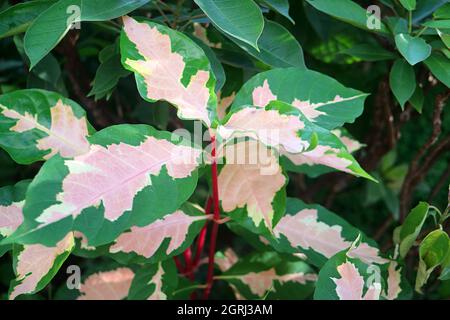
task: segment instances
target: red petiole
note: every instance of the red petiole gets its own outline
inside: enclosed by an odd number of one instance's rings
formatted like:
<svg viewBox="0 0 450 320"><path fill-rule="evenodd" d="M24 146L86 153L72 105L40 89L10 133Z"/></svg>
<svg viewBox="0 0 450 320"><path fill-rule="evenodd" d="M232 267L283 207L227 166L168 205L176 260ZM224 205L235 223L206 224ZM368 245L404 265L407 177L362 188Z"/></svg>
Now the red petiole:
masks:
<svg viewBox="0 0 450 320"><path fill-rule="evenodd" d="M210 237L209 248L208 261L207 280L206 287L204 292L203 299L208 299L214 280L214 259L216 247L218 228L220 221L219 193L218 190L218 170L216 158L216 141L214 135L211 139L212 145L212 149L211 153L212 159L212 182L213 196L208 198L205 208L205 214L210 214L211 208L213 206L213 224ZM178 271L183 274L187 275L189 279L194 280L194 270L199 266L201 255L203 251L206 239L207 229L207 224L205 224L200 233L197 240L197 246L194 257L192 257L192 249L189 247L183 254L185 262L185 266L183 267L177 257L174 258ZM194 293L191 297L195 297Z"/></svg>

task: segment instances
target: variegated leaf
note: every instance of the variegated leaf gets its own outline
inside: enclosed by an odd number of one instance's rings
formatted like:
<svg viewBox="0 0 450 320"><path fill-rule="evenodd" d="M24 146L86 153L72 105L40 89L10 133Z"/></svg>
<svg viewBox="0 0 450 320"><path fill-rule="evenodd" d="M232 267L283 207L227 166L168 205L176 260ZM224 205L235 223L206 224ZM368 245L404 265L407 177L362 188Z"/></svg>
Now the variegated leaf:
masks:
<svg viewBox="0 0 450 320"><path fill-rule="evenodd" d="M345 87L332 78L314 71L297 68L280 68L260 73L249 80L238 93L232 107L232 112L244 105L252 105L260 107L265 107L270 101L278 100L292 105L299 109L309 120L326 129L333 129L343 125L345 123L352 122L362 113L365 99L367 95L359 91Z"/></svg>
<svg viewBox="0 0 450 320"><path fill-rule="evenodd" d="M23 208L25 201L25 197L30 181L28 180L23 180L14 185L0 188L0 241L13 233L23 222ZM5 245L0 245L0 257L12 249L12 245L7 244Z"/></svg>
<svg viewBox="0 0 450 320"><path fill-rule="evenodd" d="M120 125L107 128L95 134L89 138L91 144L89 152L83 155L68 159L57 156L46 162L37 176L30 185L24 210L25 221L19 229L6 240L22 243L39 243L51 246L62 239L70 231L80 231L87 239L89 246L97 246L111 242L122 232L134 225L144 226L176 210L193 192L197 179L196 169L199 165L201 150L194 148L167 132L161 132L145 125Z"/></svg>
<svg viewBox="0 0 450 320"><path fill-rule="evenodd" d="M0 239L1 239L10 235L22 224L23 220L23 208L25 200L25 196L30 182L29 180L23 180L12 186L7 186L0 188Z"/></svg>
<svg viewBox="0 0 450 320"><path fill-rule="evenodd" d="M284 168L291 171L307 172L311 166L319 165L367 178L374 179L364 171L353 157L347 150L343 142L331 132L316 125L308 120L300 111L289 105L280 101L270 101L266 107L242 106L233 110L224 121L224 124L218 127L218 133L225 142L238 137L248 137L259 140L266 145L275 148L283 157L282 163Z"/></svg>
<svg viewBox="0 0 450 320"><path fill-rule="evenodd" d="M129 268L122 267L124 268L119 268L109 271L104 271L93 274L86 278L84 282L81 284L79 289L80 295L76 300L124 300L127 296L132 282L135 277L134 272Z"/></svg>
<svg viewBox="0 0 450 320"><path fill-rule="evenodd" d="M14 299L18 296L25 294L31 294L39 291L47 285L56 273L73 248L74 245L72 233L68 233L65 238L58 243L55 247L48 247L38 244L27 245L23 246L17 245L13 245L14 270L16 275L16 279L12 280L9 292L9 299ZM17 229L23 223L23 208L26 190L28 189L29 181L25 180L20 182L13 186L0 188L0 237L7 237ZM9 249L9 245L0 247L0 250L2 254Z"/></svg>
<svg viewBox="0 0 450 320"><path fill-rule="evenodd" d="M218 134L226 141L233 138L246 137L250 137L260 141L267 146L276 148L280 150L286 150L286 152L297 153L304 151L309 147L309 141L301 138L301 133L305 128L305 123L300 119L298 115L287 114L279 109L269 109L253 107L245 107L236 112L230 114L224 125L218 127ZM270 105L280 107L281 103L272 102Z"/></svg>
<svg viewBox="0 0 450 320"><path fill-rule="evenodd" d="M14 299L18 296L24 294L32 294L42 289L47 285L57 272L70 253L74 246L74 240L73 235L70 231L55 247L49 247L39 244L34 244L22 246L16 246L14 249L14 267L16 275L16 279L11 282L9 294L9 299Z"/></svg>
<svg viewBox="0 0 450 320"><path fill-rule="evenodd" d="M123 17L124 28L121 35L121 48L122 62L125 68L135 73L138 90L143 98L152 102L164 99L178 108L178 116L183 119L202 120L206 126L210 127L216 116L217 99L214 91L216 81L209 62L203 50L188 37L181 33L169 28L147 20L136 20L130 17Z"/></svg>
<svg viewBox="0 0 450 320"><path fill-rule="evenodd" d="M88 136L94 131L87 121L84 110L76 103L57 94L42 90L29 89L20 90L0 96L0 146L7 151L16 162L26 164L41 160L46 160L58 153L65 158L77 156L86 153L89 149Z"/></svg>
<svg viewBox="0 0 450 320"><path fill-rule="evenodd" d="M262 253L257 253L241 258L217 278L227 281L233 289L237 298L244 299L259 299L267 297L267 299L303 299L311 295L312 293L317 276L307 264L299 259L294 257L283 257L273 252L266 252Z"/></svg>
<svg viewBox="0 0 450 320"><path fill-rule="evenodd" d="M288 198L286 213L277 224L274 228L275 239L269 239L272 245L279 251L293 253L301 253L305 254L307 258L307 262L317 266L321 266L330 258L338 253L351 247L352 243L358 236L361 232L350 225L337 215L318 205L308 205L297 199ZM356 248L352 248L348 253L349 257L357 258L368 264L374 263L383 264L389 261L381 256L379 250L375 245L373 241L362 235L362 241Z"/></svg>
<svg viewBox="0 0 450 320"><path fill-rule="evenodd" d="M254 230L271 232L275 222L279 220L284 211L284 207L285 191L284 187L287 181L286 177L284 176L276 158L274 152L255 140L248 140L225 146L224 152L226 164L222 168L218 177L219 195L222 207L224 211L230 214L233 219L242 223L252 225Z"/></svg>
<svg viewBox="0 0 450 320"><path fill-rule="evenodd" d="M0 236L6 237L11 234L20 226L23 221L23 216L22 209L23 211L24 200L18 202L14 202L8 205L4 206L0 206Z"/></svg>
<svg viewBox="0 0 450 320"><path fill-rule="evenodd" d="M287 164L294 171L303 173L309 176L314 178L323 174L331 172L339 168L330 167L323 164L318 164L312 165L313 162L309 161L310 162L298 166L292 167L292 162ZM345 128L338 128L331 131L342 143L350 154L354 153L361 149L364 145L359 142L360 141L355 140ZM337 156L331 152L329 153L329 156L332 164L333 162L332 158ZM323 162L323 158L317 162ZM332 147L330 151L334 150ZM342 162L338 160L337 163Z"/></svg>
<svg viewBox="0 0 450 320"><path fill-rule="evenodd" d="M379 300L383 287L383 282L381 278L381 271L377 266L367 265L360 260L348 257L347 252L342 251L331 258L320 270L316 289L314 295L314 299L319 300Z"/></svg>
<svg viewBox="0 0 450 320"><path fill-rule="evenodd" d="M396 261L391 261L388 267L386 281L386 287L383 293L382 292L382 297L388 300L410 299L412 296L412 289L404 274L404 267Z"/></svg>
<svg viewBox="0 0 450 320"><path fill-rule="evenodd" d="M344 128L338 128L331 131L334 135L338 137L345 146L347 150L351 153L353 153L359 150L364 147L364 144L362 144L358 141Z"/></svg>
<svg viewBox="0 0 450 320"><path fill-rule="evenodd" d="M207 218L212 217L204 214L201 209L193 205L185 204L182 208L150 223L144 226L133 226L130 231L126 231L118 237L108 251L114 254L114 258L120 262L130 263L130 261L143 262L151 262L165 260L175 255L182 253L193 241L205 223Z"/></svg>
<svg viewBox="0 0 450 320"><path fill-rule="evenodd" d="M147 265L143 268L141 268L137 271L130 288L128 296L128 300L166 300L171 298L175 288L177 288L178 282L177 271L174 263L172 259L171 259L161 262L155 264Z"/></svg>
<svg viewBox="0 0 450 320"><path fill-rule="evenodd" d="M238 262L238 258L239 259L237 255L232 248L228 248L222 253L223 252L218 252L215 257L214 261L219 268L222 272L225 272Z"/></svg>
<svg viewBox="0 0 450 320"><path fill-rule="evenodd" d="M218 94L218 100L217 115L219 120L222 120L226 115L228 109L231 105L234 100L235 96L235 94L234 92L228 96L226 96L222 97L222 95L220 91Z"/></svg>

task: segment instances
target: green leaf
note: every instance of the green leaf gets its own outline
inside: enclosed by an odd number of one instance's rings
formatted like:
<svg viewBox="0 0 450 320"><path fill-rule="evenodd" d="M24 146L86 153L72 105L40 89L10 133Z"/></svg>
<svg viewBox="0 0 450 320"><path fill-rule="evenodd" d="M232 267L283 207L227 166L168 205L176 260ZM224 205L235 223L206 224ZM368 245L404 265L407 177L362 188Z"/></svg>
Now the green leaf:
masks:
<svg viewBox="0 0 450 320"><path fill-rule="evenodd" d="M416 82L414 70L412 66L402 59L398 59L394 63L390 73L390 85L391 89L400 105L403 111L405 103L413 96L416 87Z"/></svg>
<svg viewBox="0 0 450 320"><path fill-rule="evenodd" d="M449 249L446 256L445 260L442 263L442 270L439 279L443 281L448 280L450 280L450 243L449 245Z"/></svg>
<svg viewBox="0 0 450 320"><path fill-rule="evenodd" d="M429 267L434 267L440 265L444 260L447 255L449 243L449 238L446 232L442 230L436 230L428 234L422 242L419 249L419 253L421 258L425 263Z"/></svg>
<svg viewBox="0 0 450 320"><path fill-rule="evenodd" d="M447 256L449 249L450 241L449 237L445 231L439 230L435 230L427 235L423 240L420 245L419 250L419 256L420 260L416 279L415 290L421 294L421 289L426 283L433 270L441 264Z"/></svg>
<svg viewBox="0 0 450 320"><path fill-rule="evenodd" d="M368 264L376 263L379 264L384 264L389 261L382 257L374 241L368 238L359 230L352 226L338 215L319 205L314 205L306 204L298 199L287 198L286 213L274 228L274 237L265 237L277 251L288 253L300 253L305 254L309 263L318 267L322 267L326 261L336 254L351 247L353 243L359 236L361 240L358 246L349 251L348 255L353 258L357 258Z"/></svg>
<svg viewBox="0 0 450 320"><path fill-rule="evenodd" d="M258 50L258 40L263 31L264 25L264 20L261 11L253 0L194 0L197 5L203 10L217 28L226 34L246 43Z"/></svg>
<svg viewBox="0 0 450 320"><path fill-rule="evenodd" d="M395 54L380 47L372 44L359 44L349 49L343 50L341 53L349 55L355 57L359 58L365 61L377 61L390 60L395 58Z"/></svg>
<svg viewBox="0 0 450 320"><path fill-rule="evenodd" d="M28 29L25 35L25 51L30 59L30 68L32 68L55 47L70 29L73 22L90 21L102 21L116 18L126 14L146 4L150 0L100 0L96 1L82 0L61 0L54 4L40 15Z"/></svg>
<svg viewBox="0 0 450 320"><path fill-rule="evenodd" d="M165 100L178 108L178 115L181 119L200 120L208 127L214 126L216 119L217 98L215 92L216 81L209 61L203 50L190 38L182 33L165 26L146 20L135 20L129 17L123 17L124 28L121 34L120 46L123 66L128 70L134 72L139 93L146 100L152 102L160 100Z"/></svg>
<svg viewBox="0 0 450 320"><path fill-rule="evenodd" d="M30 24L44 11L56 2L58 0L35 0L17 4L8 8L0 13L0 39L18 34L26 31Z"/></svg>
<svg viewBox="0 0 450 320"><path fill-rule="evenodd" d="M404 8L408 10L408 11L412 11L415 10L416 6L416 0L400 0L400 2Z"/></svg>
<svg viewBox="0 0 450 320"><path fill-rule="evenodd" d="M383 282L381 278L381 271L379 267L375 265L366 264L360 260L348 256L348 252L344 251L338 253L329 259L321 269L319 275L314 296L314 300L379 300L383 287Z"/></svg>
<svg viewBox="0 0 450 320"><path fill-rule="evenodd" d="M412 96L409 101L414 108L417 112L422 113L423 106L425 97L424 96L423 90L421 87L417 86Z"/></svg>
<svg viewBox="0 0 450 320"><path fill-rule="evenodd" d="M428 216L429 210L429 204L424 202L420 202L408 215L405 220L401 228L400 233L400 247L399 249L401 257L405 257L408 252L413 245L419 235L425 221Z"/></svg>
<svg viewBox="0 0 450 320"><path fill-rule="evenodd" d="M89 96L95 95L95 100L101 99L106 96L109 96L111 92L117 85L119 80L124 77L128 76L131 73L123 68L121 62L121 58L119 54L115 54L105 59L107 60L102 61L98 69L97 69L93 84L92 90L90 91Z"/></svg>
<svg viewBox="0 0 450 320"><path fill-rule="evenodd" d="M145 266L137 271L134 277L130 287L127 299L130 300L166 300L171 298L178 284L177 270L175 264L172 259L171 259L164 262Z"/></svg>
<svg viewBox="0 0 450 320"><path fill-rule="evenodd" d="M57 92L64 96L68 95L65 85L60 66L58 61L52 53L50 53L45 57L28 73L27 82L27 88L31 88L40 89ZM14 35L13 40L17 50L27 66L29 66L29 60L25 53L24 48L23 37L15 36Z"/></svg>
<svg viewBox="0 0 450 320"><path fill-rule="evenodd" d="M225 224L229 229L241 239L245 240L249 244L258 251L266 251L271 248L271 247L267 240L263 237L251 231L240 224L232 220L231 220Z"/></svg>
<svg viewBox="0 0 450 320"><path fill-rule="evenodd" d="M440 7L433 13L433 17L436 19L450 19L450 3L447 3Z"/></svg>
<svg viewBox="0 0 450 320"><path fill-rule="evenodd" d="M408 33L408 21L405 19L400 17L392 16L386 18L387 24L392 33L392 34L396 35L402 33Z"/></svg>
<svg viewBox="0 0 450 320"><path fill-rule="evenodd" d="M258 1L267 6L271 9L279 13L288 19L291 23L295 24L294 20L290 17L289 12L289 0L260 0Z"/></svg>
<svg viewBox="0 0 450 320"><path fill-rule="evenodd" d="M367 27L367 14L366 10L361 7L353 1L349 0L330 1L326 0L306 0L309 4L318 10L323 12L337 19L353 25L359 28L363 29L367 31L379 32L384 34L388 34L389 32L386 26L380 21L381 28L379 29L372 30Z"/></svg>
<svg viewBox="0 0 450 320"><path fill-rule="evenodd" d="M365 100L367 94L345 87L332 78L314 71L297 68L290 68L282 69L280 68L260 73L248 80L237 94L230 111L238 109L245 105L250 105L263 107L273 100L278 100L295 106L311 121L315 124L326 129L333 129L341 126L345 123L351 123L362 114Z"/></svg>
<svg viewBox="0 0 450 320"><path fill-rule="evenodd" d="M435 77L449 88L450 88L450 63L449 59L438 53L433 53L426 61L425 59L425 63Z"/></svg>
<svg viewBox="0 0 450 320"><path fill-rule="evenodd" d="M409 64L414 65L420 62L426 60L430 56L432 47L423 40L425 39L413 37L407 34L401 33L395 36L395 41L397 48L402 55L408 62Z"/></svg>
<svg viewBox="0 0 450 320"><path fill-rule="evenodd" d="M273 67L294 67L305 68L302 48L293 35L285 28L281 25L275 22L266 19L263 32L258 42L259 51L244 42L231 38L235 42L248 53L263 62Z"/></svg>
<svg viewBox="0 0 450 320"><path fill-rule="evenodd" d="M448 20L433 20L423 23L423 25L431 28L442 29L450 29L450 19L446 19Z"/></svg>
<svg viewBox="0 0 450 320"><path fill-rule="evenodd" d="M91 145L88 153L73 158L65 159L57 155L45 163L31 184L27 193L27 201L24 208L24 223L5 242L16 242L24 244L37 243L52 246L59 241L70 231L79 231L84 235L88 246L98 246L112 242L119 234L133 226L145 226L177 210L193 194L197 181L197 168L200 163L201 150L192 147L178 136L165 132L158 131L147 125L117 125L102 130L88 138Z"/></svg>
<svg viewBox="0 0 450 320"><path fill-rule="evenodd" d="M387 186L385 181L383 181L383 177L379 176L376 172L372 175L380 182L376 183L372 182L368 182L367 189L367 197L366 204L369 205L377 202L382 200L385 204L390 213L394 216L395 219L398 219L399 215L399 201L396 195L392 189Z"/></svg>
<svg viewBox="0 0 450 320"><path fill-rule="evenodd" d="M85 111L76 103L58 94L42 90L27 89L5 94L0 96L0 146L7 151L16 162L23 164L28 164L42 160L46 160L58 153L65 158L85 153L89 148L88 136L94 131L87 121Z"/></svg>
<svg viewBox="0 0 450 320"><path fill-rule="evenodd" d="M311 267L306 263L300 259L293 256L282 256L274 252L270 252L256 253L240 258L232 264L229 268L225 269L226 264L221 263L224 258L222 254L217 254L217 261L223 272L217 279L226 281L232 286L237 297L242 297L246 299L304 299L308 297L312 294L317 275L313 271Z"/></svg>
<svg viewBox="0 0 450 320"><path fill-rule="evenodd" d="M201 47L209 61L211 65L211 69L217 82L216 81L215 92L217 93L221 90L224 85L226 81L226 75L223 67L216 54L211 47L210 47L198 38L193 35L187 34L197 45Z"/></svg>
<svg viewBox="0 0 450 320"><path fill-rule="evenodd" d="M65 86L64 81L59 63L52 53L50 53L40 61L31 71L28 76L27 83L27 88L42 89L57 92L63 95L67 96L67 90Z"/></svg>
<svg viewBox="0 0 450 320"><path fill-rule="evenodd" d="M446 47L450 49L450 34L449 34L446 32L442 31L438 29L436 30L442 41L445 45ZM449 55L446 56L449 57Z"/></svg>
<svg viewBox="0 0 450 320"><path fill-rule="evenodd" d="M424 1L419 1L417 2L417 6L414 12L413 13L413 17L412 21L414 25L418 23L422 20L433 14L447 3L448 3L448 0L428 0Z"/></svg>

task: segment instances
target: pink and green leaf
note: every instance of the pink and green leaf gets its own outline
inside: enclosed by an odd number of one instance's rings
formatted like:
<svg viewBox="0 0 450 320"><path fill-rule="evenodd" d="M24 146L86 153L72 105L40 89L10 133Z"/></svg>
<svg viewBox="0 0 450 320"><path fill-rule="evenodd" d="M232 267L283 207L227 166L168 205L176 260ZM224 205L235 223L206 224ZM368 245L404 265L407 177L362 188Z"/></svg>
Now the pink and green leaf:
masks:
<svg viewBox="0 0 450 320"><path fill-rule="evenodd" d="M185 251L192 243L206 222L211 216L205 215L202 209L192 204L186 203L178 210L152 222L144 226L133 226L130 230L123 233L115 240L109 251L117 261L128 264L132 262L141 263L152 263L158 261L166 260Z"/></svg>
<svg viewBox="0 0 450 320"><path fill-rule="evenodd" d="M332 133L339 138L349 152L353 154L354 153L358 151L365 146L364 145L358 141L344 128L338 128L333 130L332 129Z"/></svg>
<svg viewBox="0 0 450 320"><path fill-rule="evenodd" d="M11 281L9 293L9 299L14 299L19 296L25 294L33 294L43 289L51 280L55 275L74 247L74 240L73 235L70 231L55 247L49 247L39 244L33 244L21 246L15 246L13 255L14 259L14 270L16 275L16 279Z"/></svg>
<svg viewBox="0 0 450 320"><path fill-rule="evenodd" d="M358 259L348 257L347 252L342 251L331 258L320 270L316 288L314 295L314 300L380 300L380 296L384 286L381 270L378 266L370 265L364 263Z"/></svg>
<svg viewBox="0 0 450 320"><path fill-rule="evenodd" d="M79 290L80 294L77 300L124 300L127 296L132 282L135 277L134 271L126 267L122 267L114 270L98 272L88 276L80 286Z"/></svg>
<svg viewBox="0 0 450 320"><path fill-rule="evenodd" d="M374 180L371 176L363 170L348 150L343 142L338 137L328 130L318 126L310 121L301 112L290 105L279 101L270 101L266 107L242 106L231 111L219 127L217 132L225 143L235 138L246 137L259 140L264 144L277 150L283 157L281 162L284 168L290 171L301 172L308 172L311 167L318 165Z"/></svg>
<svg viewBox="0 0 450 320"><path fill-rule="evenodd" d="M229 268L216 278L227 281L234 291L236 298L241 299L304 299L311 295L317 278L317 276L309 265L297 258L281 256L275 253L276 252L268 252L256 253L240 258Z"/></svg>
<svg viewBox="0 0 450 320"><path fill-rule="evenodd" d="M368 95L359 91L345 87L335 80L327 76L314 71L297 68L280 68L260 73L249 80L241 89L238 93L232 107L232 112L244 105L252 105L260 107L265 107L270 101L277 100L290 104L297 108L312 122L326 129L333 129L341 126L345 123L351 123L362 114L365 99Z"/></svg>
<svg viewBox="0 0 450 320"><path fill-rule="evenodd" d="M177 288L178 280L176 267L172 259L170 259L163 262L149 265L145 265L145 268L141 268L137 271L130 288L128 296L128 300L167 300L172 298L175 289Z"/></svg>
<svg viewBox="0 0 450 320"><path fill-rule="evenodd" d="M385 289L382 294L382 297L388 300L397 300L412 299L412 288L407 279L405 275L405 270L403 264L396 261L391 261L388 266L386 273L386 285Z"/></svg>
<svg viewBox="0 0 450 320"><path fill-rule="evenodd" d="M192 147L178 137L167 132L162 132L145 125L120 125L107 128L90 137L90 150L86 154L68 159L56 156L46 162L37 176L30 185L24 210L24 222L20 228L6 240L25 244L30 243L40 243L52 247L70 231L79 231L86 237L88 246L97 246L109 243L116 239L119 234L133 226L144 226L173 212L190 197L195 188L197 180L197 169L200 164L201 150Z"/></svg>
<svg viewBox="0 0 450 320"><path fill-rule="evenodd" d="M220 201L224 212L229 214L233 219L250 227L256 232L261 233L271 233L274 226L284 212L285 185L287 180L280 166L273 150L268 149L262 144L254 140L248 140L225 146L224 153L226 164L222 167L218 179Z"/></svg>
<svg viewBox="0 0 450 320"><path fill-rule="evenodd" d="M273 247L281 252L306 254L307 262L320 267L329 259L338 253L351 247L354 240L361 234L362 239L358 247L350 249L348 255L353 258L357 258L369 264L373 263L384 264L388 262L380 253L374 241L366 237L358 230L337 215L318 205L309 205L297 199L292 198L288 198L286 213L279 221L274 228L274 238L268 238Z"/></svg>
<svg viewBox="0 0 450 320"><path fill-rule="evenodd" d="M6 150L15 161L22 164L28 164L42 160L46 160L56 154L66 158L77 156L86 153L89 149L89 143L88 138L94 131L87 121L85 112L78 104L55 93L36 89L27 89L5 94L0 96L0 147Z"/></svg>
<svg viewBox="0 0 450 320"><path fill-rule="evenodd" d="M23 222L23 208L25 201L26 192L30 182L29 180L23 180L14 185L2 187L0 189L0 241L13 233ZM13 247L10 245L0 245L0 258Z"/></svg>
<svg viewBox="0 0 450 320"><path fill-rule="evenodd" d="M181 119L200 120L209 128L216 119L217 99L215 93L215 85L216 81L209 61L204 52L192 39L179 32L148 20L136 20L130 17L123 17L124 26L121 36L121 46L122 63L125 68L135 73L136 80L139 92L144 99L153 102L160 100L168 101L178 109L178 115Z"/></svg>

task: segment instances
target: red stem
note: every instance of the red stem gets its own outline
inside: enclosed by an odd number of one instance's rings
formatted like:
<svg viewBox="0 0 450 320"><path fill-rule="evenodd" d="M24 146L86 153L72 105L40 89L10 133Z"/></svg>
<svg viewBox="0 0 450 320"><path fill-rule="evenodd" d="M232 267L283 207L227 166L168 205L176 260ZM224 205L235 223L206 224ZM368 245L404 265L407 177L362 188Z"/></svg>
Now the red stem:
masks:
<svg viewBox="0 0 450 320"><path fill-rule="evenodd" d="M184 269L177 256L174 256L173 258L174 260L179 273L180 273L180 274L184 272Z"/></svg>
<svg viewBox="0 0 450 320"><path fill-rule="evenodd" d="M199 266L201 256L203 251L206 238L207 228L208 222L207 220L201 231L200 232L199 236L197 239L197 246L194 258L193 257L192 268L191 273L194 274L194 270ZM206 215L210 214L212 203L212 198L209 196L206 203L205 208L205 215ZM196 300L197 298L197 294L195 291L191 293L190 299L192 300Z"/></svg>
<svg viewBox="0 0 450 320"><path fill-rule="evenodd" d="M206 238L207 230L207 225L208 223L206 222L201 231L197 240L197 247L193 261L193 268L197 267L200 261L201 256L203 251ZM211 209L213 200L209 196L205 207L205 215L211 214L210 213Z"/></svg>
<svg viewBox="0 0 450 320"><path fill-rule="evenodd" d="M186 265L185 272L186 274L190 280L194 280L193 266L192 259L192 254L191 247L188 247L184 252L183 254L185 262L185 267Z"/></svg>
<svg viewBox="0 0 450 320"><path fill-rule="evenodd" d="M207 282L203 298L208 299L213 284L214 268L214 259L216 247L216 243L218 231L219 224L217 222L220 218L219 198L218 183L218 170L216 158L216 141L215 136L211 136L212 149L211 153L212 159L212 165L211 169L212 175L213 202L214 207L213 223L211 235L210 239L209 254L208 263Z"/></svg>

